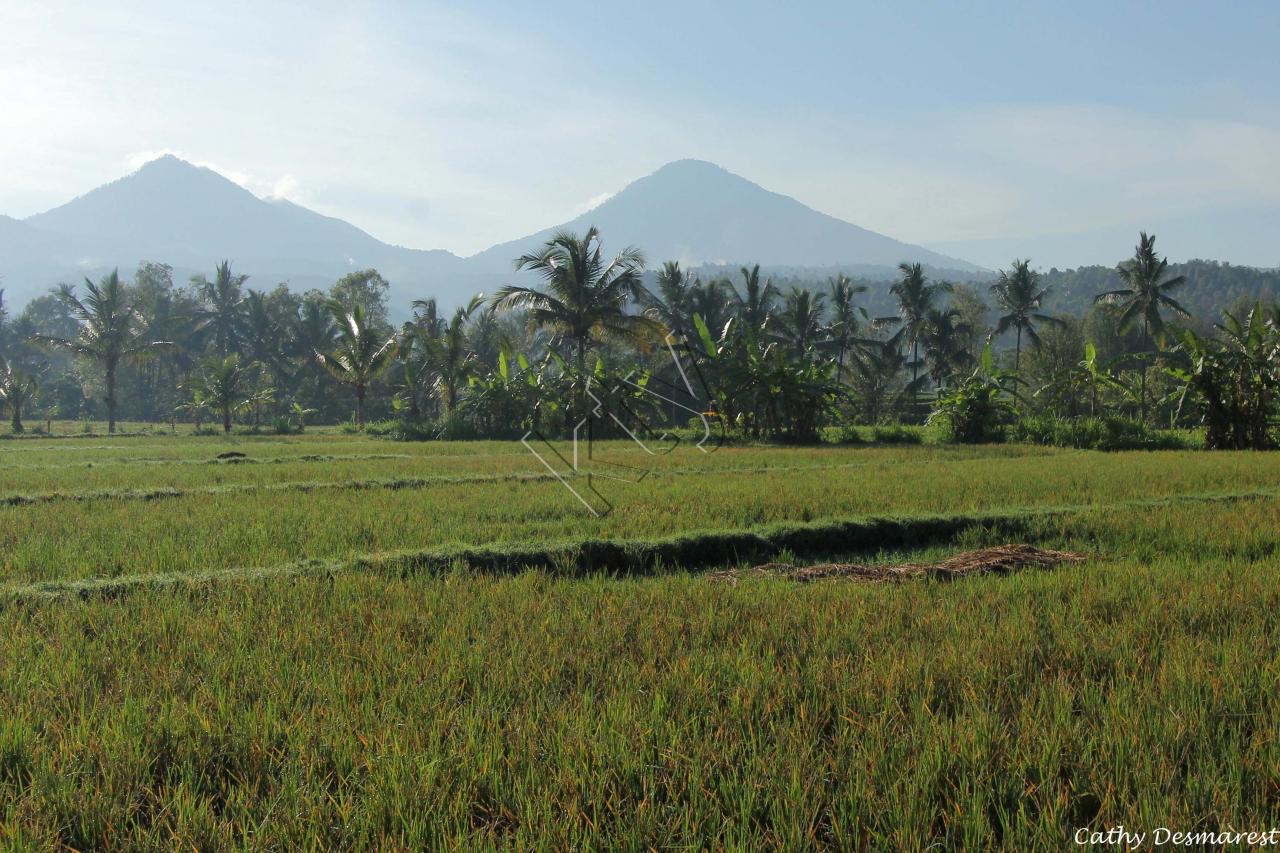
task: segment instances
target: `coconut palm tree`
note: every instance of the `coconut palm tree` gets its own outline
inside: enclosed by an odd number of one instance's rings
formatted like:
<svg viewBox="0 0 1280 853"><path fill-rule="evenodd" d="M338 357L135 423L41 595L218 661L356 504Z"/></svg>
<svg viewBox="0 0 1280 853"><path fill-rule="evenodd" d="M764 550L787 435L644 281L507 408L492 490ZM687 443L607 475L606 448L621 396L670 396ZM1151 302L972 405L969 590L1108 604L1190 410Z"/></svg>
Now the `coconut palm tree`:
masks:
<svg viewBox="0 0 1280 853"><path fill-rule="evenodd" d="M1014 373L1019 373L1021 344L1024 332L1033 346L1039 347L1040 340L1035 327L1036 323L1062 324L1060 319L1041 313L1039 309L1051 289L1039 287L1039 274L1030 268L1030 260L1014 259L1011 271L1001 271L998 279L990 288L999 309L1004 313L999 317L995 330L996 335L1004 334L1010 328L1016 329L1015 361Z"/></svg>
<svg viewBox="0 0 1280 853"><path fill-rule="evenodd" d="M168 342L148 340L141 331L143 321L129 300L116 269L97 284L85 278L86 294L82 300L71 286L61 284L55 295L80 327L74 338L39 335L31 337L33 341L65 350L75 355L98 362L103 367L106 383L105 401L108 411L108 433L115 433L117 404L116 391L117 370L124 360L138 360L172 345Z"/></svg>
<svg viewBox="0 0 1280 853"><path fill-rule="evenodd" d="M356 418L358 427L363 428L365 423L364 402L368 386L392 363L398 348L398 340L394 334L387 338L369 322L363 306L356 304L348 312L340 302L332 300L327 305L338 328L338 339L334 351L330 353L315 351L315 358L335 379L353 389L356 396Z"/></svg>
<svg viewBox="0 0 1280 853"><path fill-rule="evenodd" d="M425 361L417 352L425 346L414 342L424 340L412 322L406 322L402 331L396 360L401 368L393 380L393 390L392 405L399 411L403 411L410 420L420 419L422 412L419 403L424 381Z"/></svg>
<svg viewBox="0 0 1280 853"><path fill-rule="evenodd" d="M332 348L335 335L333 319L325 299L316 297L320 294L308 294L297 309L297 314L288 321L286 348L289 355L290 379L292 396L297 399L313 402L322 400L327 382L327 373L315 360L315 352L327 352Z"/></svg>
<svg viewBox="0 0 1280 853"><path fill-rule="evenodd" d="M246 306L242 288L249 276L232 274L230 262L225 260L217 266L214 279L210 280L201 275L192 280L204 304L198 312L198 329L212 336L215 354L222 357L239 351L247 334L246 327Z"/></svg>
<svg viewBox="0 0 1280 853"><path fill-rule="evenodd" d="M434 387L443 412L447 414L452 412L457 402L459 390L463 387L472 371L475 359L474 354L468 345L466 324L470 318L484 303L484 294L476 294L466 306L458 307L448 322L444 324L440 337L422 337L427 353L427 366L435 375Z"/></svg>
<svg viewBox="0 0 1280 853"><path fill-rule="evenodd" d="M974 356L967 345L972 336L972 329L962 320L960 310L953 308L930 308L926 315L926 323L922 335L926 353L926 361L930 378L939 388L947 385L949 379L973 368Z"/></svg>
<svg viewBox="0 0 1280 853"><path fill-rule="evenodd" d="M650 318L628 312L628 304L642 296L641 275L645 259L638 249L630 246L606 262L598 230L593 226L581 237L567 231L559 231L536 252L522 256L515 261L515 269L532 271L543 280L545 290L513 285L502 287L490 301L495 309L527 309L531 328L546 327L554 333L553 342L565 342L574 347L578 376L584 375L586 354L590 346L606 338L617 338L640 343L649 339L658 328L657 323Z"/></svg>
<svg viewBox="0 0 1280 853"><path fill-rule="evenodd" d="M1165 279L1168 263L1167 258L1158 258L1154 248L1155 236L1140 231L1140 239L1133 258L1118 265L1117 272L1126 287L1099 294L1094 301L1116 304L1121 308L1119 331L1123 333L1135 327L1141 329L1143 349L1147 350L1153 342L1164 344L1165 326L1161 311L1166 308L1179 317L1190 318L1189 312L1168 294L1185 282L1185 276L1180 275ZM1144 423L1147 416L1147 377L1148 365L1144 360L1140 375L1140 411Z"/></svg>
<svg viewBox="0 0 1280 853"><path fill-rule="evenodd" d="M273 314L267 295L259 291L249 290L244 300L244 336L243 341L246 357L257 362L270 371L275 381L282 382L288 375L282 345L285 337L281 325Z"/></svg>
<svg viewBox="0 0 1280 853"><path fill-rule="evenodd" d="M268 401L273 397L273 389L261 387L262 367L256 362L242 363L238 354L233 353L223 358L213 358L206 361L193 383L193 390L198 389L202 400L221 413L224 433L230 433L232 428L232 415Z"/></svg>
<svg viewBox="0 0 1280 853"><path fill-rule="evenodd" d="M412 304L413 319L411 323L420 333L432 338L438 337L442 332L445 321L440 315L437 301L433 296L425 299L414 300Z"/></svg>
<svg viewBox="0 0 1280 853"><path fill-rule="evenodd" d="M816 346L822 336L825 310L825 294L813 292L806 288L794 287L785 295L782 307L776 318L781 338L790 345L793 353L798 356L803 356L807 351Z"/></svg>
<svg viewBox="0 0 1280 853"><path fill-rule="evenodd" d="M919 354L919 344L928 327L929 313L939 294L949 292L952 286L946 282L930 282L924 272L921 263L903 263L898 266L902 276L890 288L890 293L898 299L899 315L895 322L901 325L894 337L898 341L905 340L911 344L912 387L918 387L920 361Z"/></svg>
<svg viewBox="0 0 1280 853"><path fill-rule="evenodd" d="M693 289L700 283L696 277L691 277L681 269L678 262L668 260L657 274L656 283L658 292L654 294L646 289L641 297L641 301L646 307L646 312L661 322L670 330L678 335L692 332L689 322L692 315L690 308L690 299Z"/></svg>
<svg viewBox="0 0 1280 853"><path fill-rule="evenodd" d="M25 406L32 401L39 391L39 380L37 374L15 366L0 355L0 403L8 407L10 412L12 432L18 434L23 433L22 413Z"/></svg>
<svg viewBox="0 0 1280 853"><path fill-rule="evenodd" d="M846 358L852 346L860 341L859 334L863 322L869 319L866 309L855 304L856 295L867 292L866 285L856 284L842 273L829 279L831 323L828 327L828 333L836 349L836 374L837 384L842 384Z"/></svg>
<svg viewBox="0 0 1280 853"><path fill-rule="evenodd" d="M690 318L699 317L716 338L722 336L726 325L731 320L731 299L732 287L726 278L717 278L704 283L696 282L689 288L689 304Z"/></svg>
<svg viewBox="0 0 1280 853"><path fill-rule="evenodd" d="M760 267L757 263L752 268L742 267L740 273L744 280L744 289L741 293L736 290L731 291L737 306L737 312L743 327L750 333L763 329L768 325L777 302L778 292L771 278L762 283L760 279Z"/></svg>

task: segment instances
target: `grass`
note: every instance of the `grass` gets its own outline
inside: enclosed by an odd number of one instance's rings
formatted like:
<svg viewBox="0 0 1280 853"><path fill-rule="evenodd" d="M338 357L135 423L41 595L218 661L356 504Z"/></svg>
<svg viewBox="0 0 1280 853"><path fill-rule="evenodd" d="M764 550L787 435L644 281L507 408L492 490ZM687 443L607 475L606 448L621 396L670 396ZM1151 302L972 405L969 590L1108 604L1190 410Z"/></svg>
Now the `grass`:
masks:
<svg viewBox="0 0 1280 853"><path fill-rule="evenodd" d="M592 518L558 482L520 477L537 473L537 461L505 444L505 456L487 456L481 452L424 460L410 470L434 478L408 482L326 481L335 485L316 488L316 476L372 470L382 461L354 461L355 469L301 463L309 480L290 489L259 482L260 491L197 484L211 466L107 466L115 483L132 470L153 489L165 473L172 483L151 500L90 490L86 500L39 500L39 491L0 508L0 584L143 573L184 573L270 565L306 559L331 559L410 548L575 541L590 538L632 539L864 516L983 512L1268 488L1278 480L1280 458L1264 455L1063 453L1034 448L952 451L928 448L792 451L773 449L726 449L707 457L689 451L637 484L604 483L615 510L603 520ZM242 486L277 471L287 475L294 466L219 466L215 472Z"/></svg>
<svg viewBox="0 0 1280 853"><path fill-rule="evenodd" d="M709 457L672 453L640 484L617 484L615 512L594 521L554 482L518 478L537 471L518 444L413 445L309 434L302 437L138 438L13 442L0 449L2 493L71 496L0 508L0 842L10 847L117 848L621 847L1046 848L1066 846L1076 827L1268 828L1280 815L1279 496L1280 457L1261 454L1067 452L1015 447L727 448ZM719 585L688 569L762 559L770 554L925 560L1011 537L1094 555L1085 565L958 582L794 584L766 577ZM438 479L407 487L342 485L394 476ZM206 461L232 446L262 461L227 466ZM181 495L148 501L109 490L173 489Z"/></svg>

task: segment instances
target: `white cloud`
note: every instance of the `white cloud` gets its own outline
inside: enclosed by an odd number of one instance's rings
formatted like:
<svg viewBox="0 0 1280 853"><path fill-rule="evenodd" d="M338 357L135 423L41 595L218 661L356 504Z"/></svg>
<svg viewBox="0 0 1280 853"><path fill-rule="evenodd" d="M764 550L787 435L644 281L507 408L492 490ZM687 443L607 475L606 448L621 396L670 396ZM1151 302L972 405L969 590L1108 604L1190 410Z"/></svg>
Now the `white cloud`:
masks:
<svg viewBox="0 0 1280 853"><path fill-rule="evenodd" d="M603 192L574 207L572 216L576 217L591 211L603 204L616 195L616 192Z"/></svg>
<svg viewBox="0 0 1280 853"><path fill-rule="evenodd" d="M173 156L199 167L210 169L263 199L286 199L300 204L303 195L299 181L292 174L285 174L278 177L258 177L235 168L176 149L154 149L131 152L125 156L124 161L129 171L136 171L148 163L165 156Z"/></svg>

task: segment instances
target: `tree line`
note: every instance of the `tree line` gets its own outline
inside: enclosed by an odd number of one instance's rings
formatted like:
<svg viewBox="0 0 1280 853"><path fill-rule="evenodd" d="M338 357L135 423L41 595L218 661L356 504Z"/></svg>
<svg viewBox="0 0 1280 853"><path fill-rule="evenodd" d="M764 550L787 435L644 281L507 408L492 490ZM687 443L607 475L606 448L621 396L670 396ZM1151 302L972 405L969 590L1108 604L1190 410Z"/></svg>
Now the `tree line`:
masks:
<svg viewBox="0 0 1280 853"><path fill-rule="evenodd" d="M876 315L867 307L880 304L867 283L837 273L823 282L775 282L755 266L705 280L672 261L647 274L644 255L632 247L609 255L596 228L581 235L563 232L514 263L537 283L506 287L446 312L430 297L413 302L411 318L397 327L388 320L386 280L375 270L354 271L323 291L293 292L284 284L259 291L228 261L180 286L167 265L144 262L128 282L116 272L78 286L61 285L10 318L0 302L0 396L18 433L27 419L105 418L111 432L121 420L194 425L197 430L267 429L284 432L343 421L415 437L517 437L532 429L564 435L585 412L587 390L640 423L666 428L685 425L694 411L745 437L814 442L825 428L862 424L938 422L955 441L996 440L1028 417L1065 422L1104 417L1126 419L1141 428L1203 426L1210 447L1272 447L1280 366L1280 311L1260 302L1225 311L1219 322L1198 316L1178 299L1188 280L1156 253L1154 236L1142 234L1132 258L1116 267L1082 313L1054 311L1056 271L1044 275L1020 258L989 283L936 281L918 264L903 263L885 295L892 309ZM700 387L689 390L686 371L696 373Z"/></svg>

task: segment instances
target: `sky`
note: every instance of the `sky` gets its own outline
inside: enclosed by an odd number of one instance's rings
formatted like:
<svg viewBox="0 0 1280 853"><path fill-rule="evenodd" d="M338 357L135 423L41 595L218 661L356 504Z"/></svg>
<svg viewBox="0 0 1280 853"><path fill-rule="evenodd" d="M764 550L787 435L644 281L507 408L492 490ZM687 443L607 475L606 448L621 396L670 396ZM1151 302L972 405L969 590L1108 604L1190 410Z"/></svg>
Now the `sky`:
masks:
<svg viewBox="0 0 1280 853"><path fill-rule="evenodd" d="M994 268L1028 255L1040 267L1113 263L1130 252L1139 228L1155 231L1171 259L1209 258L1280 267L1280 2L937 2L512 2L172 2L0 0L0 213L20 218L49 209L167 152L213 168L262 196L282 197L351 222L389 243L468 254L569 219L673 159L699 157L855 224Z"/></svg>

